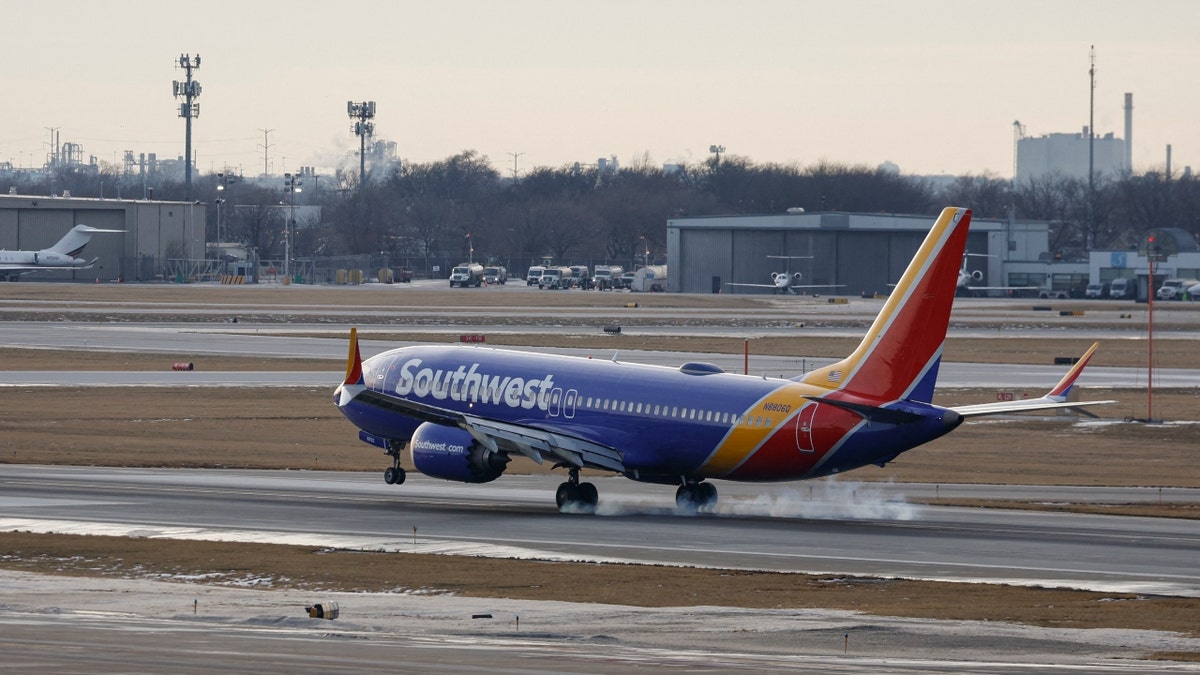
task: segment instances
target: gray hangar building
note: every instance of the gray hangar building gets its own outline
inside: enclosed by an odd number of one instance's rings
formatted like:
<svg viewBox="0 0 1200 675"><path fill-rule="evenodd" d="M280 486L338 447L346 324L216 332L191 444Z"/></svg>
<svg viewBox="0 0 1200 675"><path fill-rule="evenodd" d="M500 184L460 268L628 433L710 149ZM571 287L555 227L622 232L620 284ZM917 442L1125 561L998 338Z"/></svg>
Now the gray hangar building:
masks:
<svg viewBox="0 0 1200 675"><path fill-rule="evenodd" d="M774 292L773 288L738 286L730 284L771 284L771 272L802 273L800 284L829 284L837 288L801 289L810 293L844 295L887 293L903 272L938 216L825 212L790 212L782 214L669 218L667 225L668 290L672 292L766 294ZM971 258L970 268L983 276L972 285L1006 286L1016 261L1036 263L1044 259L1048 246L1048 223L1013 222L972 217L966 251L986 257Z"/></svg>
<svg viewBox="0 0 1200 675"><path fill-rule="evenodd" d="M186 202L9 195L0 195L0 250L40 250L51 246L77 224L123 232L95 234L79 257L87 259L97 258L95 266L87 269L49 269L32 273L24 278L31 280L123 281L148 281L162 279L171 260L203 260L205 256L205 232L206 204L199 202Z"/></svg>

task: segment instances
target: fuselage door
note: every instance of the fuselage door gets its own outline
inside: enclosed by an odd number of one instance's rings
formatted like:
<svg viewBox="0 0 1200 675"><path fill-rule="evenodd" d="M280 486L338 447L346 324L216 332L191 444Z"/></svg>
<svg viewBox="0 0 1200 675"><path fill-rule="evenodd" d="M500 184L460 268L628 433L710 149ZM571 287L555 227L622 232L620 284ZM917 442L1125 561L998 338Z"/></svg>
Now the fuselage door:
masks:
<svg viewBox="0 0 1200 675"><path fill-rule="evenodd" d="M577 390L573 389L569 389L564 394L562 406L562 412L563 416L570 419L575 417L575 413L579 398Z"/></svg>
<svg viewBox="0 0 1200 675"><path fill-rule="evenodd" d="M548 404L548 415L551 417L557 417L561 414L563 401L563 390L557 387L552 389L551 388Z"/></svg>
<svg viewBox="0 0 1200 675"><path fill-rule="evenodd" d="M815 402L810 402L804 406L798 414L796 419L795 430L796 445L798 450L805 453L811 453L815 452L813 440L813 430L815 423L815 415L819 405Z"/></svg>

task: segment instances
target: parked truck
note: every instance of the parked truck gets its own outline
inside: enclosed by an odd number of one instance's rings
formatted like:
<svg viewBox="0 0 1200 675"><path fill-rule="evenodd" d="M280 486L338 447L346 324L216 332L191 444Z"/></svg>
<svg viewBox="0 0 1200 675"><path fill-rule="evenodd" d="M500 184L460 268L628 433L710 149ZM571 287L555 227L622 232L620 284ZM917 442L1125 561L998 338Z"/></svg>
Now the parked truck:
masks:
<svg viewBox="0 0 1200 675"><path fill-rule="evenodd" d="M448 282L452 288L456 286L463 287L473 286L478 287L482 285L483 281L483 269L482 265L475 263L463 263L453 268Z"/></svg>
<svg viewBox="0 0 1200 675"><path fill-rule="evenodd" d="M571 272L570 267L561 267L551 266L544 269L539 280L539 288L544 289L563 289L569 287Z"/></svg>
<svg viewBox="0 0 1200 675"><path fill-rule="evenodd" d="M598 265L594 270L592 279L593 287L597 290L611 290L617 287L617 281L624 272L622 266L606 266Z"/></svg>
<svg viewBox="0 0 1200 675"><path fill-rule="evenodd" d="M646 266L639 269L636 273L631 283L630 290L634 292L666 292L668 283L668 271L667 266Z"/></svg>
<svg viewBox="0 0 1200 675"><path fill-rule="evenodd" d="M488 284L498 284L505 285L507 281L508 276L506 268L502 266L489 266L484 268L483 274L484 282Z"/></svg>

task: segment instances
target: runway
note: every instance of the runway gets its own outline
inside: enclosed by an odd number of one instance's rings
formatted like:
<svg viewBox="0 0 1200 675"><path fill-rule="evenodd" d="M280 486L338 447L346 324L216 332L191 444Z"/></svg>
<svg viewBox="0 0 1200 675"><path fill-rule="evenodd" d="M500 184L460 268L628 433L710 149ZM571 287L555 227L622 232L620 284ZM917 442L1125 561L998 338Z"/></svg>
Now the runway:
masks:
<svg viewBox="0 0 1200 675"><path fill-rule="evenodd" d="M507 476L484 486L460 485L414 475L404 486L386 486L376 474L305 472L85 468L84 467L0 466L0 529L232 540L555 560L585 560L1074 587L1094 590L1200 597L1200 534L1193 521L920 506L905 500L925 496L989 496L999 488L984 486L886 486L857 482L820 481L794 486L741 485L718 481L722 503L715 515L687 515L675 511L672 489L615 478L596 480L601 495L598 516L574 516L557 513L552 497L558 476ZM1001 488L1031 500L1054 501L1066 498L1059 487ZM1160 499L1159 491L1124 488L1106 496L1125 501ZM1196 502L1199 490L1171 490L1167 498Z"/></svg>
<svg viewBox="0 0 1200 675"><path fill-rule="evenodd" d="M673 489L614 478L596 479L601 495L597 516L559 515L552 498L559 476L506 476L483 487L438 481L411 472L404 486L386 486L376 473L131 469L0 465L0 529L282 543L504 558L607 561L958 581L983 581L1200 597L1200 536L1192 521L921 506L912 500L936 497L1109 502L1200 501L1200 489L1164 489L940 485L821 481L769 486L718 483L723 501L716 514L680 514L674 508ZM139 671L349 671L628 672L633 668L698 671L954 672L1171 671L1179 664L1142 664L1131 650L1196 650L1197 640L1139 631L1054 631L1034 627L871 617L828 610L651 609L389 594L339 595L351 618L328 627L296 616L313 594L136 581L0 575L0 647L10 668ZM0 386L332 386L340 377L347 342L335 334L360 313L361 308L267 308L294 323L218 323L229 311L213 305L210 322L5 322L6 346L138 352L164 361L163 371L113 372L0 371ZM1061 377L1064 367L943 364L940 387L1049 387ZM172 353L329 359L330 371L246 372L169 371ZM686 360L707 361L740 373L742 356L623 351L613 350L545 350L677 367ZM629 327L658 334L861 335L863 329L789 326L751 330L679 326ZM467 325L476 309L467 308L441 326L376 325L383 330L484 332L545 330L537 327ZM752 357L751 372L788 377L828 364L828 359ZM1144 386L1143 371L1091 367L1080 386ZM1200 369L1159 369L1154 374L1158 386L1195 387ZM1019 339L1090 337L1095 331L1056 327L1005 333ZM994 337L998 332L966 323L951 334ZM202 594L209 614L189 617L191 593ZM400 344L363 340L366 357ZM479 609L496 615L487 624L469 619ZM374 313L379 322L402 317L383 307ZM83 312L105 321L108 311L99 307ZM1169 339L1194 339L1200 333L1177 331ZM527 622L520 633L510 623L517 614ZM698 314L695 309L655 315ZM583 310L575 318L603 317Z"/></svg>
<svg viewBox="0 0 1200 675"><path fill-rule="evenodd" d="M113 372L109 371L0 371L0 386L49 384L89 386L186 385L221 386L334 386L344 363L347 339L322 337L294 337L299 333L327 334L339 328L307 324L286 326L243 324L217 327L170 323L118 324L11 322L5 324L6 345L14 347L141 352L147 360L162 354L162 371ZM1051 387L1063 376L1064 366L1014 364L944 363L939 370L938 387ZM202 360L194 372L170 372L170 355L182 353L285 358L330 359L330 371L230 372L205 372ZM726 354L621 350L618 337L610 349L539 349L547 353L608 358L673 367L689 361L711 362L730 372L741 372L744 364L743 354ZM793 377L834 362L830 358L764 356L750 354L750 373L778 377ZM1145 369L1091 366L1083 374L1079 387L1145 387ZM1154 374L1156 387L1194 387L1200 380L1200 368L1157 368ZM364 358L408 343L364 339L360 342Z"/></svg>

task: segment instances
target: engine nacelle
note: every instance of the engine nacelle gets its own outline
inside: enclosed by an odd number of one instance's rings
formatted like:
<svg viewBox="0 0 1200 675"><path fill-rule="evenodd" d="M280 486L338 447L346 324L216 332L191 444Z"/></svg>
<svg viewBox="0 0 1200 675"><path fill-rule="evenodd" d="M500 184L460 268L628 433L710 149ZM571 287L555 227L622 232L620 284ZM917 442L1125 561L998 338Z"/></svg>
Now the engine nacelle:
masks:
<svg viewBox="0 0 1200 675"><path fill-rule="evenodd" d="M983 272L980 270L975 270L970 273L971 278L975 281L983 281Z"/></svg>
<svg viewBox="0 0 1200 675"><path fill-rule="evenodd" d="M466 483L485 483L495 480L503 473L510 458L504 453L494 453L480 445L470 434L458 428L428 423L424 423L417 428L410 442L415 469L428 476Z"/></svg>

